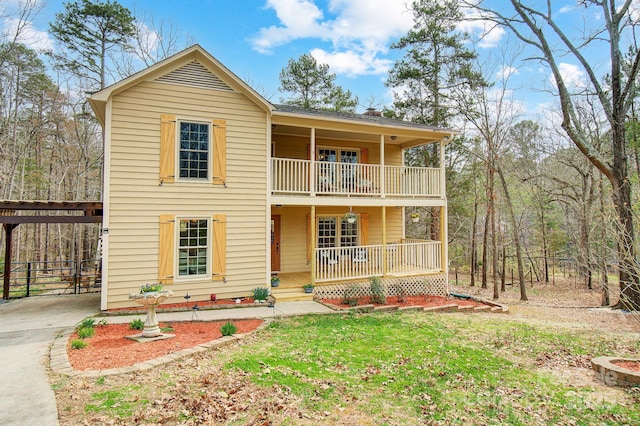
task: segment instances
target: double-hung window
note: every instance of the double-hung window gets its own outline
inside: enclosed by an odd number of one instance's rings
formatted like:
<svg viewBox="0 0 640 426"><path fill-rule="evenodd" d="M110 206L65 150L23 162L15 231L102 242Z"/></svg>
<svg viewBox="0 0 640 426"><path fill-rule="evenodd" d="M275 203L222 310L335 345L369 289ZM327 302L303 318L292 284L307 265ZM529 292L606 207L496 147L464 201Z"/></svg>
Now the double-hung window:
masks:
<svg viewBox="0 0 640 426"><path fill-rule="evenodd" d="M160 184L182 181L187 182L209 182L215 185L224 185L226 181L226 119L199 120L181 119L172 114L161 114L160 133L160 165L159 172Z"/></svg>
<svg viewBox="0 0 640 426"><path fill-rule="evenodd" d="M359 235L357 223L350 223L342 217L328 216L322 216L318 218L317 236L318 248L349 247L353 247L358 245L358 239Z"/></svg>
<svg viewBox="0 0 640 426"><path fill-rule="evenodd" d="M210 123L179 121L178 137L179 137L179 179L202 180L210 180L211 160L211 127Z"/></svg>
<svg viewBox="0 0 640 426"><path fill-rule="evenodd" d="M194 277L207 275L210 256L209 254L210 240L210 221L203 218L197 219L179 219L178 252L178 277Z"/></svg>
<svg viewBox="0 0 640 426"><path fill-rule="evenodd" d="M193 279L200 280L209 276L212 280L224 280L226 272L226 215L215 214L210 217L180 217L170 214L164 214L160 216L160 223L158 271L159 282L166 284L173 283L175 279L185 281Z"/></svg>

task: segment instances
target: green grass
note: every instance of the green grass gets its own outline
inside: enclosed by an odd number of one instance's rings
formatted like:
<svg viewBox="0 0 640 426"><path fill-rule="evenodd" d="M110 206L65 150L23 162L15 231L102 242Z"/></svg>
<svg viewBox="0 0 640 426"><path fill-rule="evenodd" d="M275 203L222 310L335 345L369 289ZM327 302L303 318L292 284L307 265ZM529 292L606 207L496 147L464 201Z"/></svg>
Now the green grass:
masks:
<svg viewBox="0 0 640 426"><path fill-rule="evenodd" d="M125 418L131 416L135 409L148 403L148 400L139 399L138 392L141 386L128 386L130 387L121 388L117 390L109 390L92 394L91 398L95 403L86 404L85 409L85 413L98 413L105 412L120 417Z"/></svg>
<svg viewBox="0 0 640 426"><path fill-rule="evenodd" d="M414 423L438 421L448 424L504 424L519 425L542 424L617 424L622 420L632 424L640 424L640 405L635 400L625 404L610 404L595 395L592 388L565 385L551 375L535 369L531 364L542 354L573 357L590 354L610 354L618 343L594 335L554 331L475 316L471 319L455 316L395 313L389 314L311 316L286 320L273 324L260 342L242 347L225 366L230 370L239 369L250 374L253 381L262 386L282 386L303 399L305 408L316 412L333 412L346 409L356 410L364 417L383 424L391 418L396 423Z"/></svg>

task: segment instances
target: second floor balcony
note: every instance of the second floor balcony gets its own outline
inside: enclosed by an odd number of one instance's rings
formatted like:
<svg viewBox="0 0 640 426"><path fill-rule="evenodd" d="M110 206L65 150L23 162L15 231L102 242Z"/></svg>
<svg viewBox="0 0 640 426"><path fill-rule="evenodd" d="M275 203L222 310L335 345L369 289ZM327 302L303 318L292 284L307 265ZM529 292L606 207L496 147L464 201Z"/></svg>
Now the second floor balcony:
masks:
<svg viewBox="0 0 640 426"><path fill-rule="evenodd" d="M375 197L411 197L440 198L444 196L444 190L442 178L442 169L436 168L414 167L307 160L280 158L271 158L271 192L275 195L318 196L334 196L339 197L352 196Z"/></svg>

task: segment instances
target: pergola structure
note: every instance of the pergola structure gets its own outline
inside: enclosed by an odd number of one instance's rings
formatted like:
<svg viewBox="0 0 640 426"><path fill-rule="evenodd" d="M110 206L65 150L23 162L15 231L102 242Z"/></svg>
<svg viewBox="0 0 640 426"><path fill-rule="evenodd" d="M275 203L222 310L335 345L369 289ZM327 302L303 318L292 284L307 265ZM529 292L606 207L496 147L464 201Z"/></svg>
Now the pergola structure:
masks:
<svg viewBox="0 0 640 426"><path fill-rule="evenodd" d="M0 221L6 234L5 249L3 291L3 299L9 299L11 271L12 245L12 232L18 225L26 223L102 223L103 203L91 201L14 201L0 200ZM35 215L35 212L47 212L44 214ZM60 214L61 212L72 213L74 214Z"/></svg>

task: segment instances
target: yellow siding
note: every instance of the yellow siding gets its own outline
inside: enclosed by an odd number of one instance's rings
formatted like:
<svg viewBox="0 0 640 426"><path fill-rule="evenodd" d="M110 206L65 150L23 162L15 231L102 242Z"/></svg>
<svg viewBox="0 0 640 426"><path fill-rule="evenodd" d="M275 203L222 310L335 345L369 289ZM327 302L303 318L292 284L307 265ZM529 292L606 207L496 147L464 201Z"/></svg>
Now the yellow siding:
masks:
<svg viewBox="0 0 640 426"><path fill-rule="evenodd" d="M307 137L274 135L273 140L275 144L275 157L283 158L302 159L308 159L308 152L311 140ZM354 148L358 149L367 148L369 152L369 164L380 164L380 148L379 144L353 142L353 141L334 140L319 138L316 141L316 148L321 147L350 148ZM398 166L402 165L402 151L400 147L395 145L385 145L385 164Z"/></svg>
<svg viewBox="0 0 640 426"><path fill-rule="evenodd" d="M159 264L159 219L162 214L187 217L226 215L227 226L226 263L226 282L207 279L196 281L176 281L166 287L175 292L172 302L182 302L187 290L194 301L209 299L211 293L216 293L219 298L244 296L257 286L263 286L266 268L266 113L242 94L151 82L143 82L114 97L110 151L111 163L110 175L108 309L133 305L128 299L129 292L136 292L141 284L157 281ZM159 185L160 149L160 118L163 113L175 115L179 118L209 121L213 119L226 120L227 139L226 172L226 186L207 183L170 182Z"/></svg>

